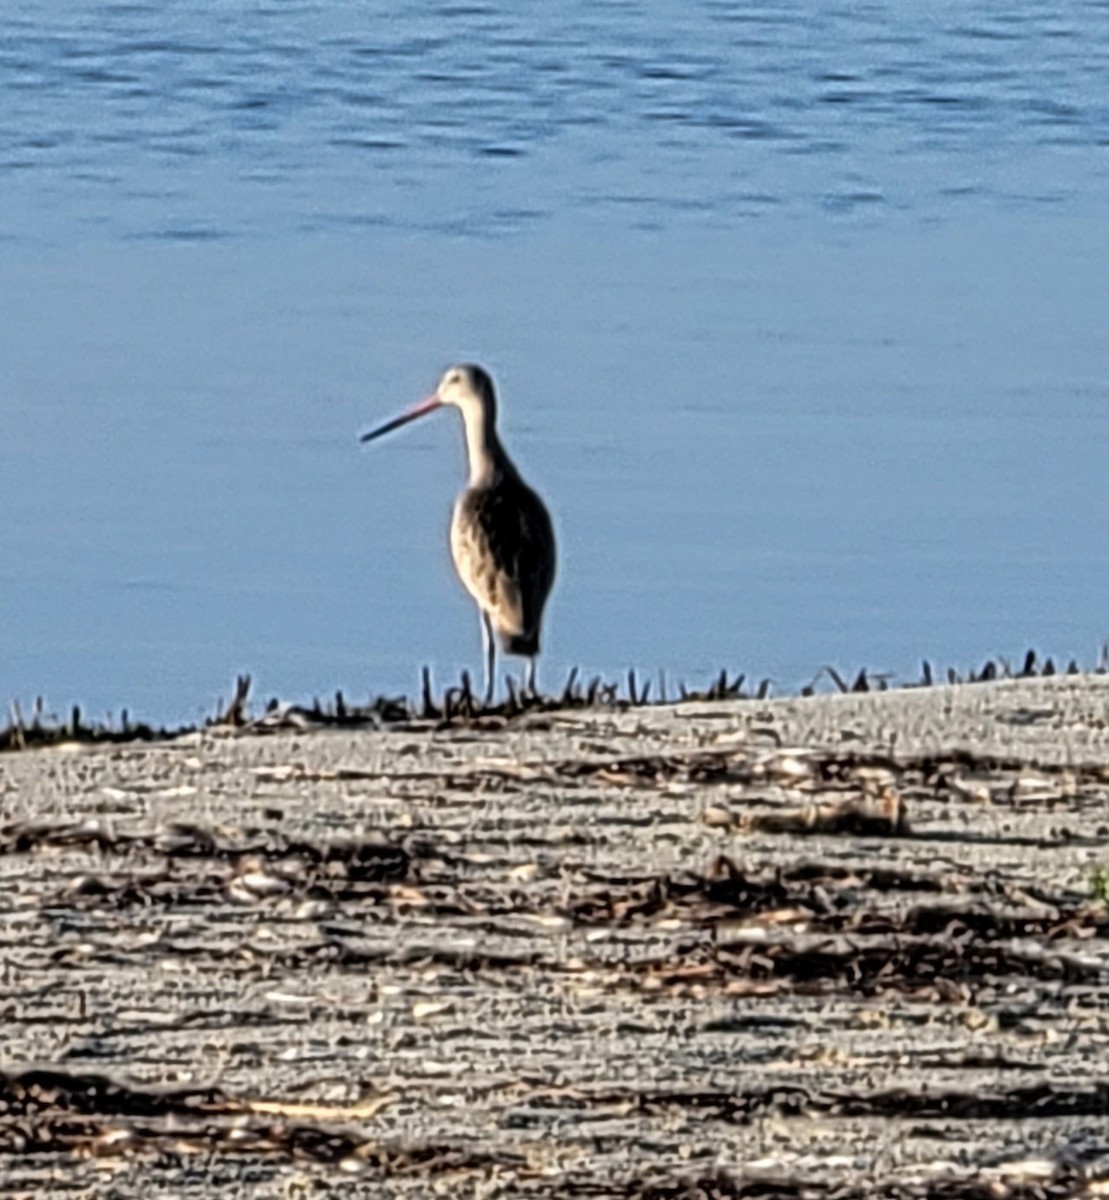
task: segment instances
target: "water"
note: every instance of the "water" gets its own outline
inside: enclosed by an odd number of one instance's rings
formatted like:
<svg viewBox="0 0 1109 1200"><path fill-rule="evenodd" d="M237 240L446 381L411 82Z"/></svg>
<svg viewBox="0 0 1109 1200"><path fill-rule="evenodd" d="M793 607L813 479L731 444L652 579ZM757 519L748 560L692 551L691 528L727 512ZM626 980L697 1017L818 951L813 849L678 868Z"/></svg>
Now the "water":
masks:
<svg viewBox="0 0 1109 1200"><path fill-rule="evenodd" d="M492 2L390 8L362 3L33 5L9 4L0 56L0 393L4 519L0 524L0 694L183 721L204 716L240 669L283 697L413 691L423 662L444 680L481 663L477 618L449 569L444 527L462 472L460 435L450 412L362 449L357 433L421 396L450 359L472 356L493 368L501 387L506 442L555 515L563 552L540 677L556 684L570 667L701 681L725 664L794 688L825 662L915 676L921 656L962 666L1027 647L1091 662L1108 629L1104 462L1109 425L1107 4L940 4L909 13L874 4L702 3L675 13L628 2L577 4L526 16Z"/></svg>

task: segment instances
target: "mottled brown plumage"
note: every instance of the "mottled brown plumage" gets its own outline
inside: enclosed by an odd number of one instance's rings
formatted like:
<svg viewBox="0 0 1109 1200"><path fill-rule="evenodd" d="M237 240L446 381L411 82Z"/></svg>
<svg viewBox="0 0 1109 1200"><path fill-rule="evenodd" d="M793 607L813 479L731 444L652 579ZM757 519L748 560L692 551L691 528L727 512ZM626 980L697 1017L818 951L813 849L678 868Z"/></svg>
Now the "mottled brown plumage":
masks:
<svg viewBox="0 0 1109 1200"><path fill-rule="evenodd" d="M505 653L533 657L539 653L542 612L554 578L554 539L550 519L539 497L512 471L488 488L467 488L455 503L450 540L453 559L461 580L490 621Z"/></svg>
<svg viewBox="0 0 1109 1200"><path fill-rule="evenodd" d="M550 518L539 496L525 484L501 444L496 429L496 399L491 377L480 367L469 363L449 368L433 395L396 419L364 436L368 441L444 404L454 405L462 413L469 464L469 483L455 505L450 530L451 553L460 578L480 609L486 654L486 701L493 699L495 650L498 640L504 652L529 657L528 688L535 689L535 660L540 650L543 611L554 579L556 562L555 540Z"/></svg>

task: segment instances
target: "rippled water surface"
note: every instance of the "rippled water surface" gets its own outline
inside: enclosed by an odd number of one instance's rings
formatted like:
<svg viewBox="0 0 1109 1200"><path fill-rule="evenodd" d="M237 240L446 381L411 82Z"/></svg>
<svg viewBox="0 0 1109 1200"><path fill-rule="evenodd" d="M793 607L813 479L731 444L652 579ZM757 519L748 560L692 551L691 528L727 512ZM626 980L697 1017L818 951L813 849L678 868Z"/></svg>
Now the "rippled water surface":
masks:
<svg viewBox="0 0 1109 1200"><path fill-rule="evenodd" d="M657 672L697 682L725 663L793 688L826 661L914 676L921 656L960 665L1027 646L1091 662L1109 626L1104 555L1108 378L1109 4L937 4L900 11L881 5L574 3L538 13L479 3L398 8L359 3L16 3L7 5L0 51L0 413L4 421L0 586L0 691L182 720L205 713L238 669L291 699L332 691L411 691L424 661L445 678L479 663L478 623L447 562L444 524L462 475L461 440L451 412L361 449L357 432L422 395L451 358L477 357L498 375L507 444L555 512L563 553L542 673L553 684L568 670Z"/></svg>

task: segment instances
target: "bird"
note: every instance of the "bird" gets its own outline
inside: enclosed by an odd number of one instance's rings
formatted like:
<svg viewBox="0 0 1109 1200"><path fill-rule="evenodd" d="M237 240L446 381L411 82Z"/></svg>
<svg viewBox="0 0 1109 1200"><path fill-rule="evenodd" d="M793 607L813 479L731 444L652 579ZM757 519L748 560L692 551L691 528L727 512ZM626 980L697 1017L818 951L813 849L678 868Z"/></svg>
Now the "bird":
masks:
<svg viewBox="0 0 1109 1200"><path fill-rule="evenodd" d="M367 443L441 407L454 406L462 416L470 477L453 508L449 541L453 562L462 583L479 608L485 658L485 705L491 706L495 690L495 661L498 642L503 653L527 657L526 690L536 696L536 660L540 651L543 613L555 578L556 546L551 518L541 499L524 481L501 442L497 430L497 400L493 380L486 370L472 362L449 366L433 393L400 415L361 436Z"/></svg>

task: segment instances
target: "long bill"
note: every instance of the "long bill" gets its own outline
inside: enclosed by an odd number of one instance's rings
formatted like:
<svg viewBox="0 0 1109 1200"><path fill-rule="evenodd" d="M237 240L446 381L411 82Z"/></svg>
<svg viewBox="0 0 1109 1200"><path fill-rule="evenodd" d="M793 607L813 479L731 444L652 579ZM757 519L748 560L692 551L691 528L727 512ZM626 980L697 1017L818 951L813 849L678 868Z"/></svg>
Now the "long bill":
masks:
<svg viewBox="0 0 1109 1200"><path fill-rule="evenodd" d="M437 394L433 395L418 403L404 413L362 436L359 440L364 443L375 439L396 429L441 406L442 402Z"/></svg>

